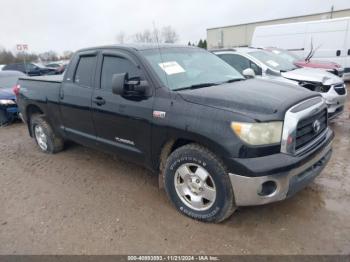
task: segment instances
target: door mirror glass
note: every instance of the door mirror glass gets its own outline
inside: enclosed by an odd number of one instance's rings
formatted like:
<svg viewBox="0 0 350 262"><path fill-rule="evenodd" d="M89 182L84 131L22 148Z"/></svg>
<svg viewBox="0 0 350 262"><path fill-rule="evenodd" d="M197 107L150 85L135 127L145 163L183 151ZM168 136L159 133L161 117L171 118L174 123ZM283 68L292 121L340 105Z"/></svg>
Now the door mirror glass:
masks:
<svg viewBox="0 0 350 262"><path fill-rule="evenodd" d="M149 86L147 81L143 79L142 81L140 77L134 77L130 78L128 77L128 73L124 73L120 74L113 74L112 83L112 91L114 94L121 95L125 97L138 97L148 95L149 91Z"/></svg>
<svg viewBox="0 0 350 262"><path fill-rule="evenodd" d="M255 77L255 73L253 69L249 68L245 68L247 69L243 70L242 74L247 78L253 78Z"/></svg>
<svg viewBox="0 0 350 262"><path fill-rule="evenodd" d="M119 74L113 74L112 79L112 90L113 94L119 95L123 95L124 93L125 84L128 78L128 77L127 73L123 73Z"/></svg>

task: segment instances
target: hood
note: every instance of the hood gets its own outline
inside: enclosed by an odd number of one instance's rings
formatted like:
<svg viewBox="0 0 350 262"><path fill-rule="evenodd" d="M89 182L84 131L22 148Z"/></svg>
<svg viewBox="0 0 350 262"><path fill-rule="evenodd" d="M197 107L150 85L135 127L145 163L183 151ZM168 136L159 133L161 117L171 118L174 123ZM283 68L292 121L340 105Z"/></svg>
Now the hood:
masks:
<svg viewBox="0 0 350 262"><path fill-rule="evenodd" d="M8 99L13 100L15 99L15 95L12 90L11 88L7 88L5 89L0 89L0 99Z"/></svg>
<svg viewBox="0 0 350 262"><path fill-rule="evenodd" d="M282 120L287 109L301 101L312 97L319 96L319 94L310 91L302 87L282 83L275 81L259 79L252 79L226 84L191 90L183 90L178 92L186 101L206 106L209 106L233 112L244 115L256 120L264 121L268 119Z"/></svg>
<svg viewBox="0 0 350 262"><path fill-rule="evenodd" d="M321 83L324 85L331 85L336 84L343 83L343 80L337 76L333 74L321 69L311 68L301 68L286 72L282 72L281 75L286 78L292 80L300 81L304 82L304 81L308 82Z"/></svg>
<svg viewBox="0 0 350 262"><path fill-rule="evenodd" d="M303 60L300 60L295 62L295 64L298 66L315 68L319 68L331 70L338 69L339 69L342 67L338 64L333 62L327 61L313 60L307 61Z"/></svg>

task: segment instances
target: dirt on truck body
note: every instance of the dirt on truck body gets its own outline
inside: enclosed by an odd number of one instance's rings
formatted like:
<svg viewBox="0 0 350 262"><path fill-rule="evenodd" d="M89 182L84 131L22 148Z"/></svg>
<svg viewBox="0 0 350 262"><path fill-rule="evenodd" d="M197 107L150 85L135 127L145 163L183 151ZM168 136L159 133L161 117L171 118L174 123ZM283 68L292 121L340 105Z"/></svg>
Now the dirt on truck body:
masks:
<svg viewBox="0 0 350 262"><path fill-rule="evenodd" d="M158 189L158 180L146 169L124 161L117 157L74 144L69 144L66 151L53 155L42 154L27 134L26 127L22 124L16 124L0 129L0 254L195 254L350 254L350 244L349 206L350 198L350 168L349 164L350 146L350 124L349 113L347 112L330 127L335 130L334 153L328 165L319 177L300 193L285 201L258 207L246 207L238 209L235 215L219 225L196 222L173 211L163 191Z"/></svg>

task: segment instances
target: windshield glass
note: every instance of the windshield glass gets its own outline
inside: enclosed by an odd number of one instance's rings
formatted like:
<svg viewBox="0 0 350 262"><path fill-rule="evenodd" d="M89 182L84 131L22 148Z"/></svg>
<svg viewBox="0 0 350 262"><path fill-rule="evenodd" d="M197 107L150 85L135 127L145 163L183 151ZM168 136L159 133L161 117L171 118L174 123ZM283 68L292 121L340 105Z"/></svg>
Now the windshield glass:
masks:
<svg viewBox="0 0 350 262"><path fill-rule="evenodd" d="M232 80L244 79L244 77L233 68L217 56L204 50L193 48L163 48L159 51L154 49L141 51L164 84L172 90L187 88L198 85L203 85L218 84Z"/></svg>
<svg viewBox="0 0 350 262"><path fill-rule="evenodd" d="M284 59L288 60L289 62L294 63L301 60L298 56L288 51L284 50L273 49L272 51L271 49L271 52L279 56Z"/></svg>
<svg viewBox="0 0 350 262"><path fill-rule="evenodd" d="M297 68L291 61L271 52L261 50L257 51L249 52L249 56L250 55L258 60L264 64L268 67L274 70L281 71L289 71L293 70Z"/></svg>

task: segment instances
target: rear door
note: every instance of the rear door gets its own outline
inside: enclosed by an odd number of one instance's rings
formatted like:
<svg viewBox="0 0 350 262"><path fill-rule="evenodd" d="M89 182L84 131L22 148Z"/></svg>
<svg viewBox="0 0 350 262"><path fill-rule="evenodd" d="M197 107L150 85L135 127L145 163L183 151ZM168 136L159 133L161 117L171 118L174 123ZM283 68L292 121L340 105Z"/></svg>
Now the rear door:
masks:
<svg viewBox="0 0 350 262"><path fill-rule="evenodd" d="M97 52L84 52L86 53L81 53L75 57L70 66L70 71L64 79L60 92L60 107L63 126L67 136L71 139L82 144L95 145L96 140L96 136L92 120L91 99L93 92L93 85L95 77L97 58Z"/></svg>
<svg viewBox="0 0 350 262"><path fill-rule="evenodd" d="M147 80L142 67L135 57L124 51L105 51L100 55L99 70L100 74L97 78L96 88L92 97L93 118L99 144L107 151L116 152L132 161L139 163L144 163L149 160L151 153L151 129L153 96L143 97L125 97L118 95L112 93L112 78L113 74L128 73L129 78L139 77L143 80Z"/></svg>

